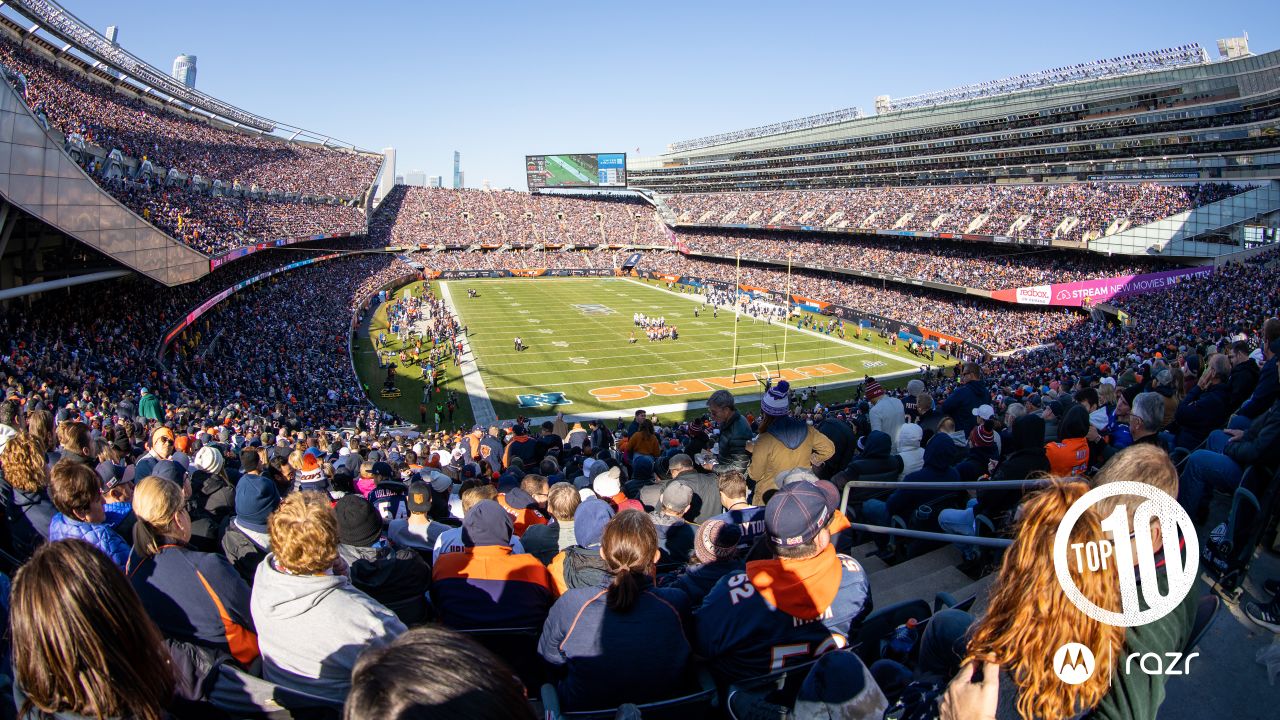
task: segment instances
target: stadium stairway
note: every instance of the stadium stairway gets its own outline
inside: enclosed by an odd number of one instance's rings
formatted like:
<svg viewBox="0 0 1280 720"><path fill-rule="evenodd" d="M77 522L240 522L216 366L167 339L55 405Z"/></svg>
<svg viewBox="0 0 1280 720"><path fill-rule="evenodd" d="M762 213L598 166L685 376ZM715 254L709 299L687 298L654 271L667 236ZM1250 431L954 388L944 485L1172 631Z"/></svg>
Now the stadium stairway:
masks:
<svg viewBox="0 0 1280 720"><path fill-rule="evenodd" d="M995 576L994 572L975 580L960 570L961 554L954 545L947 545L895 565L887 565L882 559L869 554L876 549L874 543L867 543L854 548L851 554L864 568L868 575L875 608L884 608L899 602L919 598L931 603L938 592L947 592L960 602L977 595L974 610L981 610L986 604L988 589Z"/></svg>

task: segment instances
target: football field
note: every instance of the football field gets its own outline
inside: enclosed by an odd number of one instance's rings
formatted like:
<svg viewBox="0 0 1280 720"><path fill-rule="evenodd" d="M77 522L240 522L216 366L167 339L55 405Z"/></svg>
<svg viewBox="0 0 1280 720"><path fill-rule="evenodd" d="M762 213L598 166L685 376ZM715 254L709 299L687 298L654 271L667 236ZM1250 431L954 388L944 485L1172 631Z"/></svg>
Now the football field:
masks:
<svg viewBox="0 0 1280 720"><path fill-rule="evenodd" d="M571 155L554 155L546 157L545 170L552 176L547 185L576 185L595 184L598 179L596 167L585 162L587 158Z"/></svg>
<svg viewBox="0 0 1280 720"><path fill-rule="evenodd" d="M716 317L697 295L666 290L661 284L630 279L514 279L451 280L431 283L435 293L447 299L468 329L468 350L460 367L449 363L441 387L457 394L460 406L451 422L445 417L442 427L464 427L475 421L510 420L520 416L542 419L563 411L567 417L623 417L640 407L672 420L698 414L707 397L718 388L730 389L746 406L762 392L763 378L788 379L794 388L817 387L824 403L840 402L853 392L831 390L870 375L878 378L917 371L921 361L877 339L849 340L742 316L737 328L737 358L735 367L734 313L722 307ZM386 329L385 307L380 308L356 340L356 365L373 401L413 422L421 421L422 384L416 366L398 371L396 381L401 397L379 398L382 377L368 337ZM635 312L661 318L679 330L679 340L649 341L632 319ZM428 421L442 395L437 393L427 398ZM518 335L527 349L516 351L513 340ZM468 298L467 289L477 290L478 297ZM418 294L421 282L406 289ZM394 340L387 349L400 349Z"/></svg>

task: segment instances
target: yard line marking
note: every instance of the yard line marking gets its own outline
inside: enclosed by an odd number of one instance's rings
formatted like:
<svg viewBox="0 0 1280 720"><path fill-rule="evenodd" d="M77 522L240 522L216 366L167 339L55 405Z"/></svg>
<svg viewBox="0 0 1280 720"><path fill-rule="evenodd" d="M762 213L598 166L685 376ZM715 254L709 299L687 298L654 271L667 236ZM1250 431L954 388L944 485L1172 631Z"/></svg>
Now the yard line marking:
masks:
<svg viewBox="0 0 1280 720"><path fill-rule="evenodd" d="M476 362L476 355L471 350L467 336L461 336L461 340L465 359L461 362L460 370L466 392L470 400L475 423L488 426L496 423L497 415ZM451 315L462 317L454 306L447 282L440 283L441 297Z"/></svg>

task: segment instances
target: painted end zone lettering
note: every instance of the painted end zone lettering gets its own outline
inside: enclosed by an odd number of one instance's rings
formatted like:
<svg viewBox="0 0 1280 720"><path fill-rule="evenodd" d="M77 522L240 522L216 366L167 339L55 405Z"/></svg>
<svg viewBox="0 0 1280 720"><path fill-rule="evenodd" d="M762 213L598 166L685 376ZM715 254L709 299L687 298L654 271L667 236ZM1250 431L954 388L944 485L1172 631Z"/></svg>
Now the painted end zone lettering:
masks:
<svg viewBox="0 0 1280 720"><path fill-rule="evenodd" d="M748 375L740 375L738 381L731 376L706 377L640 385L613 386L593 389L589 393L596 399L603 402L622 402L641 399L653 395L668 397L711 392L716 387L731 389L741 389L759 386L759 380L764 377L764 373L752 373ZM834 362L781 370L772 377L776 380L801 381L816 378L849 374L855 372Z"/></svg>

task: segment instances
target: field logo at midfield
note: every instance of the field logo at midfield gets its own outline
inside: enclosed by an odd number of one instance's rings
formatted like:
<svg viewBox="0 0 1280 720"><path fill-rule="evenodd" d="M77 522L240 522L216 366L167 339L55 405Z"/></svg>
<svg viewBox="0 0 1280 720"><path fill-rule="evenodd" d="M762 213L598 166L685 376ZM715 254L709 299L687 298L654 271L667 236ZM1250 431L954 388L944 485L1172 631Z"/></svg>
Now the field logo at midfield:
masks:
<svg viewBox="0 0 1280 720"><path fill-rule="evenodd" d="M561 392L549 392L538 394L527 394L517 395L518 405L521 408L536 408L546 406L568 405L573 403Z"/></svg>
<svg viewBox="0 0 1280 720"><path fill-rule="evenodd" d="M591 316L594 315L608 315L615 314L615 311L607 306L600 304L573 304L572 306L576 308L585 315Z"/></svg>
<svg viewBox="0 0 1280 720"><path fill-rule="evenodd" d="M614 386L592 389L590 394L601 402L621 402L641 399L651 395L666 397L693 394L712 393L716 388L736 389L759 388L763 373L744 373L734 376L709 377L677 380L670 382ZM834 363L827 363L781 370L772 377L775 381L784 379L791 382L849 374L855 371Z"/></svg>

